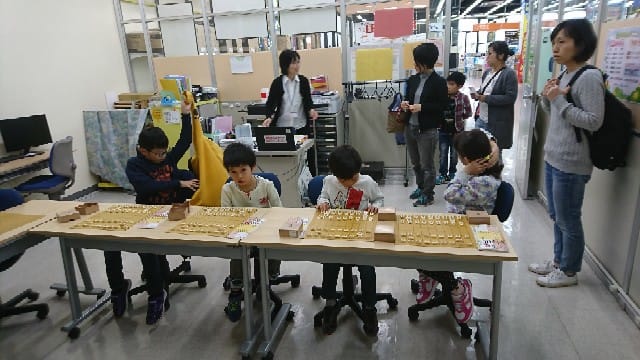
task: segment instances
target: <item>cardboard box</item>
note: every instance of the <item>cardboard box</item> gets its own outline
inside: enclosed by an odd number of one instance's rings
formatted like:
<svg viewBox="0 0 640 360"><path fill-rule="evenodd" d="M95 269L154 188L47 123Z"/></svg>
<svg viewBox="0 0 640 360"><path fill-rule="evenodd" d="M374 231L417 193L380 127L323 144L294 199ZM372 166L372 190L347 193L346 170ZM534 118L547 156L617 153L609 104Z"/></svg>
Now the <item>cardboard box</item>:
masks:
<svg viewBox="0 0 640 360"><path fill-rule="evenodd" d="M474 211L468 210L467 209L466 214L468 218L469 224L473 225L482 224L490 224L490 218L489 214L485 211Z"/></svg>
<svg viewBox="0 0 640 360"><path fill-rule="evenodd" d="M395 232L396 222L394 221L378 221L374 233L374 241L378 241L392 243L396 243L396 236L395 238L396 230Z"/></svg>
<svg viewBox="0 0 640 360"><path fill-rule="evenodd" d="M396 212L395 208L380 208L378 211L378 221L396 221Z"/></svg>
<svg viewBox="0 0 640 360"><path fill-rule="evenodd" d="M303 228L303 222L302 218L298 217L288 219L288 221L279 228L279 235L282 237L298 238L301 237Z"/></svg>
<svg viewBox="0 0 640 360"><path fill-rule="evenodd" d="M151 97L155 95L155 93L151 92L142 92L138 93L124 93L118 94L118 100L123 101L132 101L147 100L151 98Z"/></svg>
<svg viewBox="0 0 640 360"><path fill-rule="evenodd" d="M126 36L127 47L130 52L145 52L146 50L144 38L144 33L127 33ZM160 31L149 31L151 46L153 52L162 51L163 47L162 40L162 36Z"/></svg>

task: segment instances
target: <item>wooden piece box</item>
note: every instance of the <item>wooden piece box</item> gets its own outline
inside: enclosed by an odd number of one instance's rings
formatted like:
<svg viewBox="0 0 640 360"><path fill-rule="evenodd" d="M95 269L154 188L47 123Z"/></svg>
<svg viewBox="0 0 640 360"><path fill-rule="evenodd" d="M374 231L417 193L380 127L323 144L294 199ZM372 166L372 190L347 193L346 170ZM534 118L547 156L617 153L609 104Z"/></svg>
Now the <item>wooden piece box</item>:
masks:
<svg viewBox="0 0 640 360"><path fill-rule="evenodd" d="M99 207L98 203L92 202L91 203L87 203L81 204L75 207L75 208L78 212L81 215L89 215L95 213L99 211Z"/></svg>
<svg viewBox="0 0 640 360"><path fill-rule="evenodd" d="M282 237L298 238L301 237L303 229L303 222L302 218L298 217L290 218L289 217L288 221L279 228L279 235Z"/></svg>
<svg viewBox="0 0 640 360"><path fill-rule="evenodd" d="M485 211L477 211L467 210L466 213L468 220L469 224L473 225L482 224L490 224L490 215Z"/></svg>

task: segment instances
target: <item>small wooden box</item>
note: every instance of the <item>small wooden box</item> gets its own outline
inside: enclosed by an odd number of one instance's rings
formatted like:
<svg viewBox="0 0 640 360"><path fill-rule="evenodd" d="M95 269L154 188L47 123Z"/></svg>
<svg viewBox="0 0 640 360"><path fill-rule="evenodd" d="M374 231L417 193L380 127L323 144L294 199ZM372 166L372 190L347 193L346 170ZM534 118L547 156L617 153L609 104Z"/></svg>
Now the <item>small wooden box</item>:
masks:
<svg viewBox="0 0 640 360"><path fill-rule="evenodd" d="M188 201L187 201L183 203L176 203L172 204L168 214L168 220L171 221L177 221L182 220L186 218L190 210L190 205Z"/></svg>
<svg viewBox="0 0 640 360"><path fill-rule="evenodd" d="M99 207L98 203L92 202L91 203L87 203L81 204L75 207L75 208L78 212L81 215L87 215L95 213L99 211Z"/></svg>
<svg viewBox="0 0 640 360"><path fill-rule="evenodd" d="M396 221L396 212L395 208L380 208L378 212L378 221Z"/></svg>
<svg viewBox="0 0 640 360"><path fill-rule="evenodd" d="M282 237L299 238L302 234L303 226L303 222L302 218L298 217L288 219L288 221L279 228L279 235Z"/></svg>
<svg viewBox="0 0 640 360"><path fill-rule="evenodd" d="M76 220L81 218L80 213L74 210L71 210L62 212L56 214L57 221L61 223L64 223Z"/></svg>
<svg viewBox="0 0 640 360"><path fill-rule="evenodd" d="M468 210L467 209L466 214L468 218L469 224L473 225L482 224L490 224L490 218L489 214L485 211L474 211Z"/></svg>
<svg viewBox="0 0 640 360"><path fill-rule="evenodd" d="M379 241L384 242L395 243L395 233L396 235L395 226L396 225L395 221L378 221L374 233L374 241Z"/></svg>

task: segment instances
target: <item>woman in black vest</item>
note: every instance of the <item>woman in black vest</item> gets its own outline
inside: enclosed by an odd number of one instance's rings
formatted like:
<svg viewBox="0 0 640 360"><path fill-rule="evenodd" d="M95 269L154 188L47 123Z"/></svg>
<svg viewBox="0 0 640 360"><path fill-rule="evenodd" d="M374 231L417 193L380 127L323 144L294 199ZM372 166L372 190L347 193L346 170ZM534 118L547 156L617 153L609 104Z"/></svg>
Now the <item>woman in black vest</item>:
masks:
<svg viewBox="0 0 640 360"><path fill-rule="evenodd" d="M279 57L279 64L282 75L278 76L271 84L268 97L266 104L267 110L267 118L263 121L263 126L294 127L297 135L305 135L312 137L310 122L316 120L318 116L317 112L312 108L311 89L309 80L304 76L299 74L300 68L300 56L296 51L289 49L282 51ZM307 154L310 170L312 175L316 176L315 159L312 147Z"/></svg>

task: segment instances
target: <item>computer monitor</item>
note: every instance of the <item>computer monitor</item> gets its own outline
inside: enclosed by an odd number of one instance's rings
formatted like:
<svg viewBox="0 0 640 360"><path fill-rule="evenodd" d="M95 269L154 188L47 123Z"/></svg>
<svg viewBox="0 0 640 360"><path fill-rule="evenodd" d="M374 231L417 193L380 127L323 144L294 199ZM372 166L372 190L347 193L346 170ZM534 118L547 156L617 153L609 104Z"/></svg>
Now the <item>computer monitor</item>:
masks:
<svg viewBox="0 0 640 360"><path fill-rule="evenodd" d="M12 119L0 120L0 132L7 152L24 151L25 153L29 151L31 147L47 144L52 142L51 136L46 117L44 114Z"/></svg>

